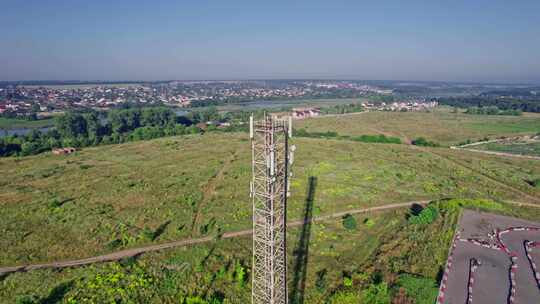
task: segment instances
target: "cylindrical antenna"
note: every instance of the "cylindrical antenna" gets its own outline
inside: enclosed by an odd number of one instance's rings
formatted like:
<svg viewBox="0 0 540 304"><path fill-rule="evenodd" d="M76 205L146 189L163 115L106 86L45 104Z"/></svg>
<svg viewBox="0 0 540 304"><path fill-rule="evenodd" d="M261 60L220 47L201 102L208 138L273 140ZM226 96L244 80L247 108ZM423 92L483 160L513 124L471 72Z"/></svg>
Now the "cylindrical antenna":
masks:
<svg viewBox="0 0 540 304"><path fill-rule="evenodd" d="M254 132L253 119L253 115L251 115L250 118L250 123L249 121L250 127L250 139L253 139L254 137Z"/></svg>
<svg viewBox="0 0 540 304"><path fill-rule="evenodd" d="M288 119L289 124L288 129L288 134L289 138L292 138L292 131L293 133L292 129L293 131L292 126L292 116L289 116Z"/></svg>

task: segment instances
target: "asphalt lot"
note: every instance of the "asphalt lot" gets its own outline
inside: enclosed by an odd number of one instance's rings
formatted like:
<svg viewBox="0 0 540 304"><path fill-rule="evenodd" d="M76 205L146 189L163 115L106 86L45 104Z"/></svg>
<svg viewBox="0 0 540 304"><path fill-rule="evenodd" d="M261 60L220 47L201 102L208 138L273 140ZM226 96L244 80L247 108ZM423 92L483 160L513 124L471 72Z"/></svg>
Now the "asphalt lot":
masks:
<svg viewBox="0 0 540 304"><path fill-rule="evenodd" d="M501 245L493 233L494 229L505 230L511 227L535 227L540 228L540 223L486 213L482 213L464 209L459 225L460 240L456 241L456 247L453 252L453 263L448 273L447 286L444 295L444 303L453 304L460 304L467 303L469 280L469 274L470 262L473 257L481 262L474 275L474 282L472 286L472 302L481 304L508 303L511 288L510 279L511 255L517 256L517 269L515 273L515 294L514 303L540 303L540 290L537 285L531 266L525 252L524 241L540 241L540 231L511 231L500 235ZM485 245L499 246L504 245L509 248L507 253L502 249L487 248L466 240L474 239L486 241ZM540 265L540 248L535 248L532 253L533 260Z"/></svg>

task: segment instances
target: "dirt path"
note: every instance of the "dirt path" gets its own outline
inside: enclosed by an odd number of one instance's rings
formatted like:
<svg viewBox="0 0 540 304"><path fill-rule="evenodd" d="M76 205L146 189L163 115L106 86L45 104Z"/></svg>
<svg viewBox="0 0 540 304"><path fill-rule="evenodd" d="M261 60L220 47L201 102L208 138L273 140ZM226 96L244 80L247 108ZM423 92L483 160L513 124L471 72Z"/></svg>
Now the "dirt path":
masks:
<svg viewBox="0 0 540 304"><path fill-rule="evenodd" d="M191 245L213 241L217 239L214 235L200 238L183 240L137 248L128 249L108 254L87 258L66 261L45 263L41 264L25 265L10 267L4 267L0 268L0 276L15 272L23 272L32 270L52 268L62 268L86 265L96 263L120 260L126 258L138 256L142 254L171 248ZM360 209L356 209L335 213L328 215L320 216L305 220L295 220L288 223L287 226L292 227L300 226L305 223L311 221L313 222L324 221L340 218L347 214L357 214L385 210L409 207L413 204L420 204L425 205L430 201L409 201L411 202L398 203ZM226 239L244 236L248 236L252 234L252 229L224 233L221 238Z"/></svg>
<svg viewBox="0 0 540 304"><path fill-rule="evenodd" d="M540 160L540 156L525 155L508 153L502 152L491 151L485 150L471 149L459 147L455 147L453 146L449 149L460 150L468 151L472 152L488 154L493 155L508 157L512 157L530 159Z"/></svg>
<svg viewBox="0 0 540 304"><path fill-rule="evenodd" d="M236 151L232 151L232 155L227 159L216 175L212 176L208 181L203 188L203 196L201 200L197 205L197 208L193 217L192 222L191 228L191 232L190 236L193 237L195 233L195 229L199 226L201 218L201 212L202 210L210 200L215 193L217 182L223 179L224 173L229 169L231 164L236 160Z"/></svg>
<svg viewBox="0 0 540 304"><path fill-rule="evenodd" d="M137 256L145 253L208 242L218 239L214 235L200 238L183 240L148 246L123 250L108 254L87 258L66 261L8 267L0 267L0 277L15 272L24 272L32 270L55 268L63 268L80 266L97 263L114 261ZM413 201L366 208L349 210L311 218L306 220L295 220L288 223L287 226L292 227L300 226L308 222L313 222L326 221L340 218L347 214L357 214L394 209L400 208L409 207L413 204L418 204L423 205L427 204L429 200L423 201ZM224 233L220 238L226 239L244 236L248 236L252 234L252 229ZM506 202L518 206L524 206L540 208L540 204L511 201Z"/></svg>

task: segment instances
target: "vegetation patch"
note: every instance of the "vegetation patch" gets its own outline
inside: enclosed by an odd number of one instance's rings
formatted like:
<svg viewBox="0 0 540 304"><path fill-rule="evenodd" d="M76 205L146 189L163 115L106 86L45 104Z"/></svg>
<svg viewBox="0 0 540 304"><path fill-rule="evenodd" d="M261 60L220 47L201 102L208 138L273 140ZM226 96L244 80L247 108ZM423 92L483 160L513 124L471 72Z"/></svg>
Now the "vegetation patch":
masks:
<svg viewBox="0 0 540 304"><path fill-rule="evenodd" d="M439 212L437 208L433 205L430 205L420 211L420 213L416 215L415 214L411 214L408 220L409 223L415 225L425 225L433 223L438 217L439 216Z"/></svg>
<svg viewBox="0 0 540 304"><path fill-rule="evenodd" d="M403 288L407 296L411 298L418 304L430 304L434 303L438 294L438 287L437 282L433 279L414 275L410 274L403 274L399 276L396 285L397 288Z"/></svg>
<svg viewBox="0 0 540 304"><path fill-rule="evenodd" d="M441 146L439 144L432 141L429 141L424 138L425 137L420 137L411 141L411 142L413 145L431 147L437 147Z"/></svg>
<svg viewBox="0 0 540 304"><path fill-rule="evenodd" d="M333 139L348 140L367 143L381 143L400 144L401 140L396 137L389 137L385 135L381 134L377 135L362 135L358 136L340 135L336 132L332 131L322 132L309 132L304 129L299 129L294 132L295 136L299 137L320 138Z"/></svg>
<svg viewBox="0 0 540 304"><path fill-rule="evenodd" d="M342 220L343 226L345 229L350 230L356 230L357 228L357 222L355 217L350 214L348 214L344 216Z"/></svg>

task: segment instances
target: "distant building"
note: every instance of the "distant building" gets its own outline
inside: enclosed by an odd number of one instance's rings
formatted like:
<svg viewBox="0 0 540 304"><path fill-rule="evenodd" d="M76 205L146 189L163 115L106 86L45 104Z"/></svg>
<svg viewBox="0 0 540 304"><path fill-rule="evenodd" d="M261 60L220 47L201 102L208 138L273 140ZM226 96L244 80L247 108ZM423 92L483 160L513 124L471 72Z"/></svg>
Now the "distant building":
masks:
<svg viewBox="0 0 540 304"><path fill-rule="evenodd" d="M302 119L306 118L320 116L321 112L319 108L293 108L292 113L292 117L296 119Z"/></svg>

